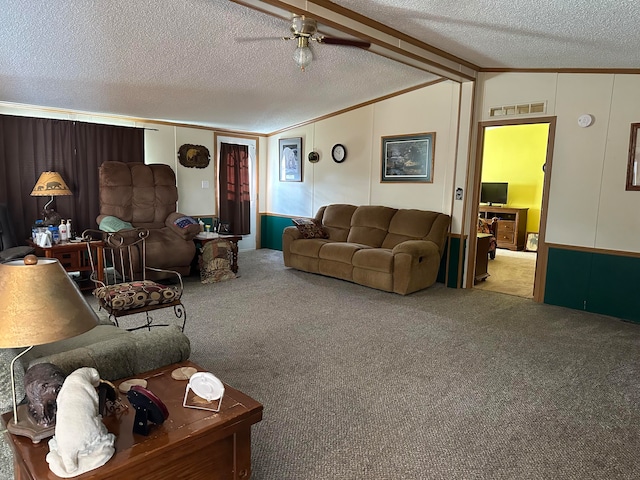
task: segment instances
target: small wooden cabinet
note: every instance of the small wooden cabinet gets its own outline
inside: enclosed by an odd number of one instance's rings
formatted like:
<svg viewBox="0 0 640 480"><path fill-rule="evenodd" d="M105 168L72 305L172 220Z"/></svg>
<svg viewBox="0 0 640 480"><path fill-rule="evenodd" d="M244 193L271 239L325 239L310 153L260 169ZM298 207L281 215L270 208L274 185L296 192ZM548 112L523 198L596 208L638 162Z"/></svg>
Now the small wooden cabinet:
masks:
<svg viewBox="0 0 640 480"><path fill-rule="evenodd" d="M51 258L56 258L67 272L80 272L80 277L75 279L78 285L81 290L90 290L96 287L95 283L88 278L92 272L91 263L88 256L87 246L87 242L67 242L54 245L50 247L40 247L29 240L29 244L35 248L36 255L40 257ZM104 245L102 241L90 241L93 256L96 260L96 272L98 280L103 281L103 272L104 268L102 251Z"/></svg>
<svg viewBox="0 0 640 480"><path fill-rule="evenodd" d="M474 284L477 284L490 276L488 272L488 263L491 234L477 233L477 239L476 262L475 269Z"/></svg>
<svg viewBox="0 0 640 480"><path fill-rule="evenodd" d="M512 250L524 250L526 240L527 208L514 208L479 205L479 211L481 218L489 219L496 218L498 219L496 234L497 243L499 248L506 248Z"/></svg>

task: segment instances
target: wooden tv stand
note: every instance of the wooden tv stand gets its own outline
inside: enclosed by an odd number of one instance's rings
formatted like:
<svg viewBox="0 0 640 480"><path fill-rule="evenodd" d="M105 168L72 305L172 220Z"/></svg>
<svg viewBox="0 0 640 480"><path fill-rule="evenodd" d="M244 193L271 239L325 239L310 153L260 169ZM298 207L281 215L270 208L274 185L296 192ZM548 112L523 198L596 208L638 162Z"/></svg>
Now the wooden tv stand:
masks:
<svg viewBox="0 0 640 480"><path fill-rule="evenodd" d="M483 205L479 205L479 211L481 218L487 219L498 218L498 222L496 231L497 247L504 248L512 250L524 250L526 240L527 208L514 208Z"/></svg>

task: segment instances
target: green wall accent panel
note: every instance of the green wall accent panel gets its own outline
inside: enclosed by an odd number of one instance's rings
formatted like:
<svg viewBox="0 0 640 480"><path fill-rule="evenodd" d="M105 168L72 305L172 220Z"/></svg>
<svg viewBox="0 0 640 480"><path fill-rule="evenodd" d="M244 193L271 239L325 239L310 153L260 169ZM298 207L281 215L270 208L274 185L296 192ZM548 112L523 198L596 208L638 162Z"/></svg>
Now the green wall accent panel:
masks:
<svg viewBox="0 0 640 480"><path fill-rule="evenodd" d="M550 304L612 316L635 322L640 322L640 258L618 255L554 248L550 248L549 252L544 302Z"/></svg>
<svg viewBox="0 0 640 480"><path fill-rule="evenodd" d="M640 322L640 258L601 254L594 253L592 263L587 303L587 311L609 315L632 321Z"/></svg>
<svg viewBox="0 0 640 480"><path fill-rule="evenodd" d="M287 217L267 215L263 215L261 219L261 248L265 248L277 250L282 250L282 233L285 228L293 225L291 218Z"/></svg>
<svg viewBox="0 0 640 480"><path fill-rule="evenodd" d="M591 267L592 253L565 249L549 248L544 303L562 306L580 310L584 310Z"/></svg>
<svg viewBox="0 0 640 480"><path fill-rule="evenodd" d="M452 236L450 244L451 251L449 259L449 275L447 287L453 288L457 288L457 274L459 261L459 256L461 245L464 250L466 247L466 243L460 241L460 238ZM441 283L445 283L446 270L447 251L445 247L445 250L438 274L437 281ZM462 273L464 276L464 260L463 265Z"/></svg>

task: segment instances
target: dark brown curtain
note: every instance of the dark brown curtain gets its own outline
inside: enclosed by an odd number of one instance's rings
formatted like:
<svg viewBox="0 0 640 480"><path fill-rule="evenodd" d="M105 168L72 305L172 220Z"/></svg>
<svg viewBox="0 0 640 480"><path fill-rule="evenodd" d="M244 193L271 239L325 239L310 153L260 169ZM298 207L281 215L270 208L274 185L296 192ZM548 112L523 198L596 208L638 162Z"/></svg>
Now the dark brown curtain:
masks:
<svg viewBox="0 0 640 480"><path fill-rule="evenodd" d="M98 179L98 166L107 159L125 162L144 162L144 130L137 128L96 124L61 120L5 115L0 115L0 203L7 203L18 240L25 239L31 236L31 226L36 219L42 218L42 209L51 197L31 197L30 193L42 171L59 171L74 195L54 197L52 207L66 219L71 218L75 232L97 227L95 220L99 212Z"/></svg>
<svg viewBox="0 0 640 480"><path fill-rule="evenodd" d="M135 162L144 163L144 129L139 128L75 122L75 137L76 155L72 179L73 184L68 184L74 193L75 202L73 207L77 221L75 229L78 233L84 229L97 227L96 219L99 214L99 185L98 174L99 166L105 161Z"/></svg>
<svg viewBox="0 0 640 480"><path fill-rule="evenodd" d="M243 235L250 234L250 180L248 146L232 144L221 143L219 177L219 194L220 200L219 217L220 221L229 223L231 231L237 235Z"/></svg>

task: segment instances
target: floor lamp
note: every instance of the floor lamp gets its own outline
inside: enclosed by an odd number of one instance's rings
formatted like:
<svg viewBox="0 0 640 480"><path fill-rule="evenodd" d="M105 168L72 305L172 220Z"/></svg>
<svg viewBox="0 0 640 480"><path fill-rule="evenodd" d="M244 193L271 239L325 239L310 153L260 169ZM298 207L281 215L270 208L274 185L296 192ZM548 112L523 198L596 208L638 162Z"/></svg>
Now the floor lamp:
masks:
<svg viewBox="0 0 640 480"><path fill-rule="evenodd" d="M53 435L54 429L50 426L45 427L38 425L28 412L27 405L19 405L16 396L14 366L17 360L35 346L70 338L88 331L98 324L99 319L94 311L86 301L75 283L69 276L57 259L38 258L34 255L28 255L23 259L0 263L0 348L15 348L28 347L13 359L10 366L13 406L13 418L8 422L7 429L10 433L30 437L34 443Z"/></svg>

